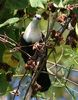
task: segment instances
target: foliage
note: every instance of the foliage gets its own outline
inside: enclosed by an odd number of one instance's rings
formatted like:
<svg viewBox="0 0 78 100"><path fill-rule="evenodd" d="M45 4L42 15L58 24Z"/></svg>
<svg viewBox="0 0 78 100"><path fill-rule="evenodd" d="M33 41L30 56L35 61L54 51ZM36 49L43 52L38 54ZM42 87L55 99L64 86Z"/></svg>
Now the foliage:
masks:
<svg viewBox="0 0 78 100"><path fill-rule="evenodd" d="M58 97L57 93L58 91L57 90L58 88L62 91L60 95L63 95L64 89L66 89L68 93L72 96L73 100L75 98L74 94L71 93L71 89L68 88L68 86L72 87L67 83L72 83L73 85L73 81L71 81L69 77L71 74L72 70L76 71L78 64L78 20L78 1L76 0L20 0L22 1L16 0L1 0L0 3L0 62L7 63L5 64L10 65L10 67L7 72L6 70L5 72L5 67L1 67L4 65L0 65L0 94L2 95L7 94L7 91L10 92L12 88L6 78L8 71L12 71L10 72L14 74L13 75L19 75L23 74L24 70L24 62L22 59L20 52L18 52L20 48L19 47L18 45L22 31L24 31L26 27L35 14L38 13L42 15L42 19L40 24L41 26L42 31L46 36L47 40L46 44L48 49L48 59L47 61L48 71L51 75L52 85L50 90L49 90L51 95L53 95L53 99L54 98ZM13 76L10 74L8 75L9 77L11 75L10 79ZM74 82L74 84L78 85L78 84ZM44 97L43 93L41 96ZM73 66L73 68L70 67ZM77 91L74 92L77 93Z"/></svg>

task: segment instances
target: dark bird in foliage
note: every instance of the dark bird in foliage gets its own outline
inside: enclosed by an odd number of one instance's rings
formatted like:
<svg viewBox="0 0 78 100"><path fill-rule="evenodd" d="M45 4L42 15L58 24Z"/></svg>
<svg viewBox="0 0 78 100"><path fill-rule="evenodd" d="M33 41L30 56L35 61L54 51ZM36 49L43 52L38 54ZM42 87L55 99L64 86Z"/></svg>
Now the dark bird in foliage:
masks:
<svg viewBox="0 0 78 100"><path fill-rule="evenodd" d="M33 50L33 48L32 44L34 44L34 43L42 41L44 36L41 32L39 25L39 22L41 18L41 15L37 14L36 14L31 22L30 22L25 31L21 38L21 43L22 49L21 47L22 50L23 51L27 53L31 56L33 56L35 54L35 50ZM43 91L41 92L46 91L49 89L49 88L51 84L51 83L48 73L47 74L46 62L45 62L41 71L37 78L37 83L41 86L41 90L39 91ZM29 59L29 56L24 54L22 51L22 55L22 56L26 64ZM45 73L41 72L44 71L45 71ZM47 51L46 49L46 53L47 55Z"/></svg>

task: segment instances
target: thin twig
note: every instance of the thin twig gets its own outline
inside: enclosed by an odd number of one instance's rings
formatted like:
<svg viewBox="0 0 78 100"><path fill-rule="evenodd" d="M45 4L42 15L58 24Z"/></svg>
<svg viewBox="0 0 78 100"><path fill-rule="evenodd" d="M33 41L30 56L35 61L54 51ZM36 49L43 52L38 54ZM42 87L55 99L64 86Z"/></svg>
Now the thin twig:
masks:
<svg viewBox="0 0 78 100"><path fill-rule="evenodd" d="M71 65L68 71L68 73L66 77L68 79L69 76L72 68ZM65 84L65 86L67 82L66 80Z"/></svg>
<svg viewBox="0 0 78 100"><path fill-rule="evenodd" d="M62 25L60 29L59 28L58 33L60 33L60 37L62 35L65 30L68 26L68 24L71 22L71 18L69 17L67 17L65 22L64 25Z"/></svg>
<svg viewBox="0 0 78 100"><path fill-rule="evenodd" d="M58 66L59 61L62 59L63 55L63 49L62 47L62 52L58 60L56 62L56 59L54 63L50 61L47 61L53 65L48 69L54 68L52 67Z"/></svg>
<svg viewBox="0 0 78 100"><path fill-rule="evenodd" d="M73 100L75 100L76 99L73 93L72 94L72 90L71 92L68 86L66 86L66 89L68 92L73 98Z"/></svg>
<svg viewBox="0 0 78 100"><path fill-rule="evenodd" d="M49 19L50 15L50 10L49 13L48 21L47 30L47 34L45 40L45 42L48 38L50 34L49 29L50 17Z"/></svg>
<svg viewBox="0 0 78 100"><path fill-rule="evenodd" d="M16 92L15 94L14 92L13 100L15 99L16 94L18 91L20 87L21 83L25 76L27 72L25 69L25 72L20 81L19 82Z"/></svg>
<svg viewBox="0 0 78 100"><path fill-rule="evenodd" d="M29 93L30 87L31 89L34 84L37 78L44 66L43 66L46 60L46 57L42 56L38 58L39 60L36 66L37 69L36 70L33 74L30 84L25 94L24 99L25 100L27 97L26 98L28 91ZM45 55L44 53L43 55Z"/></svg>
<svg viewBox="0 0 78 100"><path fill-rule="evenodd" d="M49 75L56 76L57 78L61 77L60 78L68 82L77 86L78 86L78 83L74 82L74 81L64 77L60 76L57 74L57 75L53 72L49 70L48 71Z"/></svg>
<svg viewBox="0 0 78 100"><path fill-rule="evenodd" d="M57 66L65 69L69 70L69 68L63 65L57 63ZM53 68L55 65L56 67L56 63L55 63L51 61L47 60L47 63L52 64ZM70 70L78 72L78 70L76 69L71 68L73 69ZM49 69L52 68L52 67L51 67L47 69L51 70Z"/></svg>
<svg viewBox="0 0 78 100"><path fill-rule="evenodd" d="M0 38L1 37L8 40L9 41L13 42L15 45L15 47L18 43L11 38L9 37L5 34L4 35L0 34Z"/></svg>

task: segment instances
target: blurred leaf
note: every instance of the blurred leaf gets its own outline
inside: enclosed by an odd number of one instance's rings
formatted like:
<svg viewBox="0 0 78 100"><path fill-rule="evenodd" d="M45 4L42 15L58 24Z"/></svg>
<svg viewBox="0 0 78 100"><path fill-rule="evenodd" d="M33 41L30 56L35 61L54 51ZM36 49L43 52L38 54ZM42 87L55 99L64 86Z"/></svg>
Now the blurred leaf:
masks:
<svg viewBox="0 0 78 100"><path fill-rule="evenodd" d="M3 8L6 1L7 0L0 0L0 10Z"/></svg>
<svg viewBox="0 0 78 100"><path fill-rule="evenodd" d="M78 54L77 49L71 49L71 47L68 47L64 46L64 55L62 61L63 65L66 66L71 67L69 66L74 65L74 68L77 68L78 64Z"/></svg>
<svg viewBox="0 0 78 100"><path fill-rule="evenodd" d="M66 86L64 84L57 82L53 82L53 87L58 87L58 88Z"/></svg>
<svg viewBox="0 0 78 100"><path fill-rule="evenodd" d="M47 20L45 20L42 18L40 22L40 26L42 31L44 32L42 33L46 33L47 27Z"/></svg>
<svg viewBox="0 0 78 100"><path fill-rule="evenodd" d="M13 14L10 9L9 9L4 6L4 8L2 9L0 9L0 23L2 23L6 21L8 19L14 16L13 15Z"/></svg>
<svg viewBox="0 0 78 100"><path fill-rule="evenodd" d="M75 13L77 17L78 13L78 8L74 8L73 11L74 15ZM78 17L77 18L78 20Z"/></svg>
<svg viewBox="0 0 78 100"><path fill-rule="evenodd" d="M6 50L4 53L3 58L3 62L6 63L12 67L14 67L18 66L19 63L18 60L13 57L13 54Z"/></svg>
<svg viewBox="0 0 78 100"><path fill-rule="evenodd" d="M31 17L36 13L37 9L33 7L29 6L26 8L26 13L30 15ZM33 12L33 13L32 14L32 12Z"/></svg>
<svg viewBox="0 0 78 100"><path fill-rule="evenodd" d="M14 27L16 26L10 25L12 26L6 27L5 32L8 36L9 37L15 41L16 42L20 41L19 40L19 28Z"/></svg>
<svg viewBox="0 0 78 100"><path fill-rule="evenodd" d="M78 3L78 0L64 0L64 4L74 4Z"/></svg>
<svg viewBox="0 0 78 100"><path fill-rule="evenodd" d="M62 97L64 93L64 87L54 87L55 93L55 97L58 97L56 98L61 97ZM55 98L55 100L56 100L56 99Z"/></svg>
<svg viewBox="0 0 78 100"><path fill-rule="evenodd" d="M0 45L0 61L2 61L2 57L5 49L5 47L1 42Z"/></svg>
<svg viewBox="0 0 78 100"><path fill-rule="evenodd" d="M60 0L52 0L54 3L59 4Z"/></svg>
<svg viewBox="0 0 78 100"><path fill-rule="evenodd" d="M73 100L76 100L76 98L73 91L67 86L66 87L67 92L71 95L71 96Z"/></svg>
<svg viewBox="0 0 78 100"><path fill-rule="evenodd" d="M42 4L44 4L48 1L46 0L37 0L33 1L35 0L30 0L30 3L32 7L39 7L44 8L44 5Z"/></svg>
<svg viewBox="0 0 78 100"><path fill-rule="evenodd" d="M6 3L6 7L13 10L16 9L21 9L26 8L26 7L28 4L28 0L19 0L21 1L17 0L7 0Z"/></svg>
<svg viewBox="0 0 78 100"><path fill-rule="evenodd" d="M76 23L75 30L78 37L78 23Z"/></svg>
<svg viewBox="0 0 78 100"><path fill-rule="evenodd" d="M6 94L7 90L9 92L10 89L11 91L11 87L7 81L6 78L5 74L0 74L0 95Z"/></svg>
<svg viewBox="0 0 78 100"><path fill-rule="evenodd" d="M63 1L61 0L60 1L58 5L59 7L63 8L64 6L63 5Z"/></svg>
<svg viewBox="0 0 78 100"><path fill-rule="evenodd" d="M4 22L5 23L0 24L0 28L4 26L13 24L19 21L19 18L17 17L13 18L11 18Z"/></svg>

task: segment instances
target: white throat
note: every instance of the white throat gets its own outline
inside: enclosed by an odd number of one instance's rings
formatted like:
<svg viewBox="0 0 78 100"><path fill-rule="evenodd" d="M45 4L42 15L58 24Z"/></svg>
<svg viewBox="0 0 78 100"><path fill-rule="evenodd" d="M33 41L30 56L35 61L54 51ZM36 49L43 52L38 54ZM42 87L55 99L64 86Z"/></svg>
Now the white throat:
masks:
<svg viewBox="0 0 78 100"><path fill-rule="evenodd" d="M31 21L29 25L27 27L23 36L23 37L26 42L30 42L34 43L39 41L43 38L42 37L41 31L38 24L38 20L34 20L32 21Z"/></svg>

